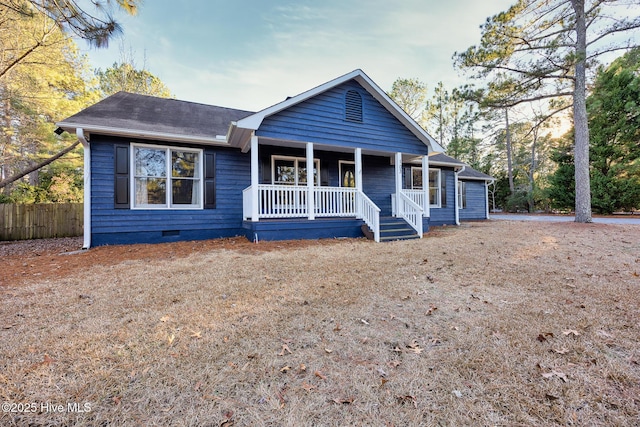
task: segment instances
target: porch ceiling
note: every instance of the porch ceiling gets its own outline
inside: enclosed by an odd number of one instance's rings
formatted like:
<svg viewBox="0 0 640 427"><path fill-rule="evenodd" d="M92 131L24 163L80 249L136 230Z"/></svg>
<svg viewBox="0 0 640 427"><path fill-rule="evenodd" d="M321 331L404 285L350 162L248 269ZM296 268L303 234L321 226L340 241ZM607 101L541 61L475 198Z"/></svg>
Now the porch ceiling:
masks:
<svg viewBox="0 0 640 427"><path fill-rule="evenodd" d="M266 145L290 148L305 148L306 142L261 137L259 137L259 145ZM324 151L354 154L354 147L348 147L336 145L321 144L313 142L314 151ZM394 158L396 152L362 149L362 154L367 155ZM411 154L403 154L403 162L414 162L421 163L421 157Z"/></svg>

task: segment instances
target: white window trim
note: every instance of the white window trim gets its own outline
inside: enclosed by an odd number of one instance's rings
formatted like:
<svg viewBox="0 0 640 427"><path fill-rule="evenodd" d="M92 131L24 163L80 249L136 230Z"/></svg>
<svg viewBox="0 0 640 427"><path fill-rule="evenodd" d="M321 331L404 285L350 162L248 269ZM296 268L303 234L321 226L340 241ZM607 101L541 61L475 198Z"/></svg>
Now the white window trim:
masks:
<svg viewBox="0 0 640 427"><path fill-rule="evenodd" d="M467 208L466 204L466 188L467 186L465 181L458 181L458 189L457 193L458 199L458 209L460 210L465 209Z"/></svg>
<svg viewBox="0 0 640 427"><path fill-rule="evenodd" d="M441 193L442 173L441 169L429 167L429 173L433 172L437 172L437 182L436 187L438 193L436 198L437 202L435 205L430 203L430 207L437 208L441 208ZM411 166L411 185L412 189L423 189L421 188L414 188L413 177L413 173L414 169L422 170L422 167L416 166ZM429 201L430 199L430 192L432 187L430 185L429 192ZM426 180L430 183L429 179Z"/></svg>
<svg viewBox="0 0 640 427"><path fill-rule="evenodd" d="M204 209L204 159L203 150L194 148L136 143L130 143L130 205L132 210L200 210ZM167 170L166 203L162 205L149 204L137 205L135 201L135 183L136 179L135 170L135 147L140 147L161 150L165 150L167 154L167 160L166 164ZM197 153L199 157L199 182L198 186L199 198L199 205L175 205L171 204L171 197L172 189L171 182L173 178L171 172L171 150L176 150Z"/></svg>
<svg viewBox="0 0 640 427"><path fill-rule="evenodd" d="M298 181L298 170L300 162L302 162L304 167L306 167L306 157L285 156L277 155L271 155L271 185L288 185L286 184L280 184L276 183L275 160L285 160L294 161L295 175L295 180L294 185L297 186L302 185ZM318 181L317 185L314 182L314 186L321 186L320 185L320 160L314 157L314 161L317 173ZM307 185L305 182L303 185Z"/></svg>

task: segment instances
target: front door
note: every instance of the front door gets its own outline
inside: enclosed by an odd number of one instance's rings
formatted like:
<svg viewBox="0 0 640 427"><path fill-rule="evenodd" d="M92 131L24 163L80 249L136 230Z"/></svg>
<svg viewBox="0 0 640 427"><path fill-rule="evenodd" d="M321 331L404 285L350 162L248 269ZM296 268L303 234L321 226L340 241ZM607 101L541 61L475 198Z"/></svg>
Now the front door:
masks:
<svg viewBox="0 0 640 427"><path fill-rule="evenodd" d="M352 162L345 162L341 161L339 165L340 167L340 187L344 187L355 188L355 164Z"/></svg>

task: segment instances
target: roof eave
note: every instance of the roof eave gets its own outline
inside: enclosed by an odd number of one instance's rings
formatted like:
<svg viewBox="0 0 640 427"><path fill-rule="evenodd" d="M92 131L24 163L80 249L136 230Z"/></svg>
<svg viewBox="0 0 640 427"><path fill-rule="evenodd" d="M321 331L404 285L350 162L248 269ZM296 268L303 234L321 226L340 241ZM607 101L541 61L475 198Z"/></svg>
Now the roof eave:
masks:
<svg viewBox="0 0 640 427"><path fill-rule="evenodd" d="M327 82L249 116L237 121L235 125L239 128L245 129L249 131L254 131L258 129L265 118L306 100L348 81L354 79L364 88L422 142L431 149L432 152L444 152L444 148L421 127L403 110L378 86L360 69L356 70Z"/></svg>
<svg viewBox="0 0 640 427"><path fill-rule="evenodd" d="M75 133L76 129L83 128L84 132L122 137L159 140L171 142L175 142L194 143L203 145L224 146L230 146L226 138L193 136L178 134L131 129L115 128L113 127L76 123L63 122L56 123L57 127L61 128L70 133Z"/></svg>

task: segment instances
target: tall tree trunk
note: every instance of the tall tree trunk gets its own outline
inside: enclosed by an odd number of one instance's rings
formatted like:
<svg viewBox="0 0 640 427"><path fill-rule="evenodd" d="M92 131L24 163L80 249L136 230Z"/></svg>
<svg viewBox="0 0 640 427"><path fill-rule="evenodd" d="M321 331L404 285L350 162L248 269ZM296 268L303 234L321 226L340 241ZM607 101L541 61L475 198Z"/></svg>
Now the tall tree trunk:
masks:
<svg viewBox="0 0 640 427"><path fill-rule="evenodd" d="M64 149L53 156L14 175L4 180L0 181L0 189L10 184L26 175L36 171L58 159L73 150L81 141L78 140L70 146Z"/></svg>
<svg viewBox="0 0 640 427"><path fill-rule="evenodd" d="M528 199L529 203L529 212L533 213L535 209L535 200L534 198L535 180L534 176L536 164L535 156L536 154L536 146L538 134L538 129L536 126L533 130L533 139L531 147L531 161L529 175L529 195Z"/></svg>
<svg viewBox="0 0 640 427"><path fill-rule="evenodd" d="M589 132L586 105L586 66L585 62L586 54L586 21L584 0L570 0L576 16L576 51L575 80L573 100L573 105L575 136L574 154L575 162L575 221L583 223L592 222L589 164Z"/></svg>
<svg viewBox="0 0 640 427"><path fill-rule="evenodd" d="M505 125L506 139L507 161L509 187L511 195L513 195L515 190L514 185L513 175L512 154L512 147L510 127L509 120L508 110L509 109L505 108Z"/></svg>

